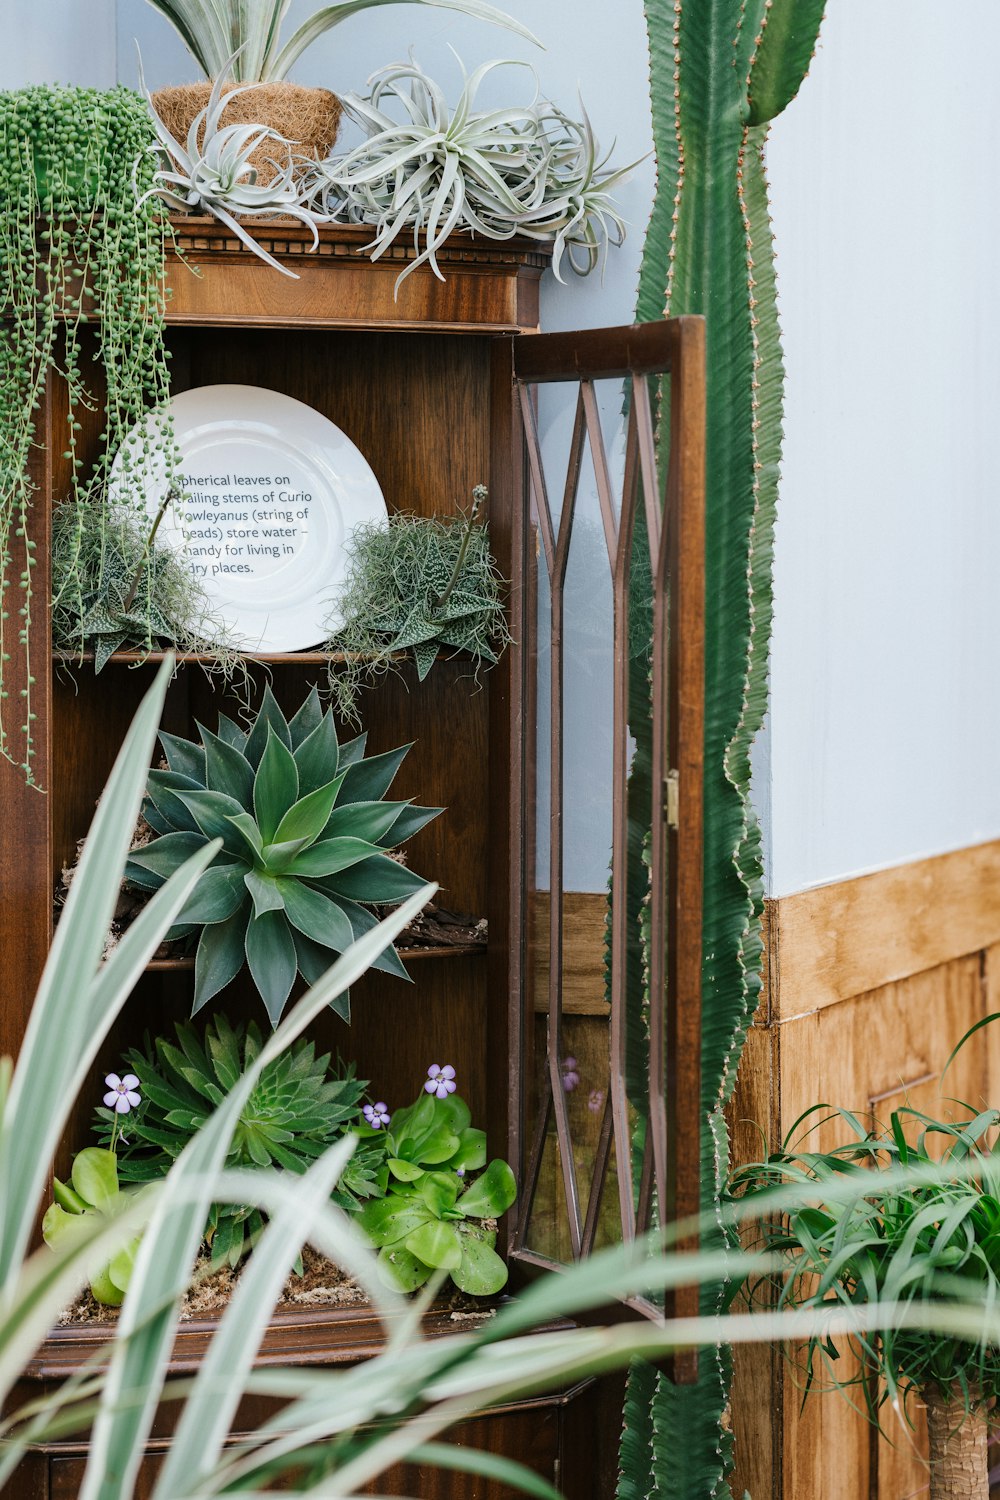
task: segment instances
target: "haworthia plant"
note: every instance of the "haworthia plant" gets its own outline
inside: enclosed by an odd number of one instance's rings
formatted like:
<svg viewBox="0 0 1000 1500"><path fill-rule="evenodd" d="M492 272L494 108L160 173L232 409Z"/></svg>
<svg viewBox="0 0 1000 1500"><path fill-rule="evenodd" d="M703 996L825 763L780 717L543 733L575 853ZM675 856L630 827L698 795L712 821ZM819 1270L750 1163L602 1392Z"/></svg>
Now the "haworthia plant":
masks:
<svg viewBox="0 0 1000 1500"><path fill-rule="evenodd" d="M782 371L763 149L769 123L795 97L812 57L826 0L643 0L650 43L651 94L658 183L640 274L637 319L700 313L707 317L707 623L705 705L705 873L703 935L703 1205L712 1208L728 1165L728 1144L722 1109L731 1091L745 1030L758 998L762 885L759 832L749 802L750 748L764 716L771 605L770 578L780 439ZM730 1451L721 1420L727 1398L728 1357L704 1352L696 1385L681 1387L639 1363L630 1373L620 1460L619 1500L691 1500L724 1492ZM708 1285L702 1293L705 1311L718 1308L718 1290ZM633 829L629 854L640 859L642 842ZM629 969L642 972L642 952L635 952Z"/></svg>

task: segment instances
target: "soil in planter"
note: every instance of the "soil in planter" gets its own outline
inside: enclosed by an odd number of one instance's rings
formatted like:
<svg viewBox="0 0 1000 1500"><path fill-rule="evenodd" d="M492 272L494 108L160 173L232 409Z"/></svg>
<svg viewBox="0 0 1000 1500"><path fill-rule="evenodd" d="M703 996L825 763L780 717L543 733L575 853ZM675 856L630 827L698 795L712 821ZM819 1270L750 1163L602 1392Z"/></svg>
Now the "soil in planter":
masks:
<svg viewBox="0 0 1000 1500"><path fill-rule="evenodd" d="M360 1286L333 1263L307 1245L302 1252L303 1274L290 1276L276 1305L278 1311L300 1308L336 1307L341 1308L368 1307L368 1298ZM211 1273L209 1256L205 1252L196 1263L194 1283L185 1297L180 1316L183 1322L217 1318L226 1308L239 1279L244 1263L234 1269L226 1267ZM98 1303L87 1288L62 1314L58 1324L116 1324L121 1309ZM459 1325L476 1323L494 1315L495 1309L488 1299L473 1299L453 1286L442 1294L451 1319Z"/></svg>

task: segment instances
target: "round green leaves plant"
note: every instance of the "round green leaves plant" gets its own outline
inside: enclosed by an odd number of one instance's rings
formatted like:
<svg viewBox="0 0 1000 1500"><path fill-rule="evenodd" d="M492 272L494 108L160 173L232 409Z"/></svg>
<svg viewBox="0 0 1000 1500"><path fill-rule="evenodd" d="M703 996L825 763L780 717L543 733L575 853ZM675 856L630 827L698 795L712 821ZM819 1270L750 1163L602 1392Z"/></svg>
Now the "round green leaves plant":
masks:
<svg viewBox="0 0 1000 1500"><path fill-rule="evenodd" d="M425 883L386 852L414 834L441 811L383 799L409 746L365 759L366 734L339 746L331 710L323 711L315 687L296 714L287 721L268 686L259 711L247 732L222 714L215 734L199 724L200 744L161 732L168 769L150 771L144 815L158 837L131 852L125 875L135 885L153 891L198 848L218 837L223 845L168 935L175 939L198 934L193 1012L197 1012L247 964L273 1025L277 1024L298 971L313 984L353 940L377 924L367 905L396 905ZM390 948L374 967L408 977L395 951ZM349 1020L348 1000L343 996L335 1008Z"/></svg>

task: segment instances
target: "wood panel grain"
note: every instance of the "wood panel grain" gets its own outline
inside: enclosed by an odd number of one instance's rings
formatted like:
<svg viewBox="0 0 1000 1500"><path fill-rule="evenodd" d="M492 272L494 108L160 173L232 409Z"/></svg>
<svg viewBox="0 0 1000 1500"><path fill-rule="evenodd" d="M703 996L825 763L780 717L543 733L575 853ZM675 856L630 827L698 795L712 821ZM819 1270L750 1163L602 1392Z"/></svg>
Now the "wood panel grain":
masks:
<svg viewBox="0 0 1000 1500"><path fill-rule="evenodd" d="M772 1148L781 1142L802 1113L820 1101L854 1110L864 1119L885 1123L893 1110L909 1107L945 1120L997 1102L1000 1087L1000 1025L983 1029L963 1049L942 1081L941 1072L956 1042L980 1018L1000 1008L1000 945L986 948L799 1016L751 1028L729 1114L735 1163L760 1155L764 1136ZM760 1351L738 1351L733 1402L737 1452L737 1480L758 1500L810 1500L831 1495L838 1500L898 1500L926 1492L926 1433L918 1408L913 1432L890 1411L886 1418L887 1438L879 1438L837 1392L812 1396L802 1405L802 1369L781 1355ZM848 1138L841 1122L828 1119L819 1129L797 1133L802 1149L828 1149Z"/></svg>
<svg viewBox="0 0 1000 1500"><path fill-rule="evenodd" d="M767 903L769 965L768 986L773 1013L783 1019L826 1006L989 946L1000 939L1000 844L998 840L792 895Z"/></svg>
<svg viewBox="0 0 1000 1500"><path fill-rule="evenodd" d="M588 1015L609 1018L609 1005L606 997L604 972L607 913L607 897L605 893L565 891L563 903L563 1014ZM548 1009L550 896L548 891L534 891L529 898L529 945L532 1005L538 1013Z"/></svg>

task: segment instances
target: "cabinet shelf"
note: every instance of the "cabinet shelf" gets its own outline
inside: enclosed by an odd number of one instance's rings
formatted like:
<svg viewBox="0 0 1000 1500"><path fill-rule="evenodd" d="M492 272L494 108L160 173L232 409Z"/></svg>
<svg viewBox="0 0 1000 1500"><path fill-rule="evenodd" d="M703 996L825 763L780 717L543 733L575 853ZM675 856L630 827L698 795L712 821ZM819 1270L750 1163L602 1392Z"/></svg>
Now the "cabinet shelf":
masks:
<svg viewBox="0 0 1000 1500"><path fill-rule="evenodd" d="M459 958L480 955L485 956L487 950L485 944L462 944L397 948L398 957L405 963L423 959ZM193 971L195 963L194 955L153 959L146 965L146 972L160 972L158 973Z"/></svg>

